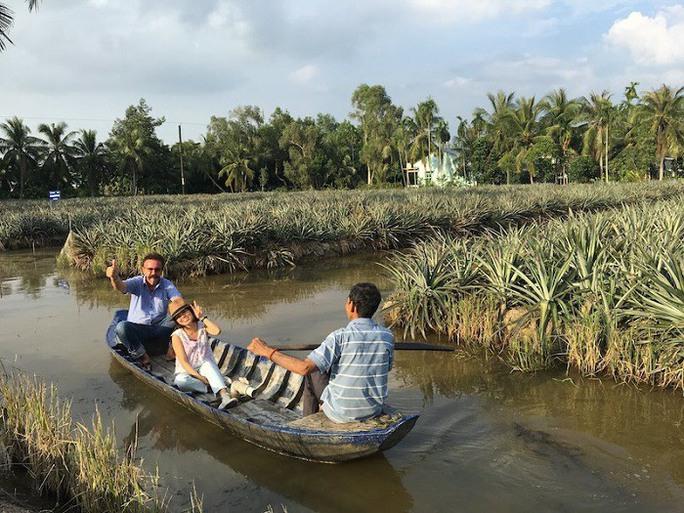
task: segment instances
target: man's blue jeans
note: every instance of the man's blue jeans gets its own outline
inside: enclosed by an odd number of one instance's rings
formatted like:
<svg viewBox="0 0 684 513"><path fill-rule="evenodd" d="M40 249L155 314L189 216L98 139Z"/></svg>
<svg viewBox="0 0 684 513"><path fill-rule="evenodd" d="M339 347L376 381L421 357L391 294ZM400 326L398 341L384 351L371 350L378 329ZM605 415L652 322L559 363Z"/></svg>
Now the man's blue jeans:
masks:
<svg viewBox="0 0 684 513"><path fill-rule="evenodd" d="M154 325L147 325L139 324L128 321L119 322L116 327L116 334L119 340L127 349L131 356L137 359L142 357L146 352L151 355L157 355L166 353L169 345L171 334L175 329L175 324L167 317L161 323Z"/></svg>

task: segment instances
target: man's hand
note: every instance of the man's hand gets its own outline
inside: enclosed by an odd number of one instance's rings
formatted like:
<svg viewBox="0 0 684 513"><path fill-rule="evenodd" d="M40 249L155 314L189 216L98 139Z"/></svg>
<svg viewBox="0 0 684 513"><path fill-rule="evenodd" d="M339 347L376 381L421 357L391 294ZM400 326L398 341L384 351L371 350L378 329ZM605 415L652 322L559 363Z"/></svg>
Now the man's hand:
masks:
<svg viewBox="0 0 684 513"><path fill-rule="evenodd" d="M106 270L106 277L110 279L114 278L118 276L118 267L115 259L113 259L111 264Z"/></svg>
<svg viewBox="0 0 684 513"><path fill-rule="evenodd" d="M106 277L110 279L111 284L114 289L122 293L127 293L127 288L125 283L120 279L118 267L115 259L113 259L111 265L105 270Z"/></svg>
<svg viewBox="0 0 684 513"><path fill-rule="evenodd" d="M248 350L257 355L267 357L271 354L272 350L264 341L257 337L255 337L247 347Z"/></svg>
<svg viewBox="0 0 684 513"><path fill-rule="evenodd" d="M208 380L205 376L201 375L198 375L198 379L203 383L206 385L209 385L209 381Z"/></svg>

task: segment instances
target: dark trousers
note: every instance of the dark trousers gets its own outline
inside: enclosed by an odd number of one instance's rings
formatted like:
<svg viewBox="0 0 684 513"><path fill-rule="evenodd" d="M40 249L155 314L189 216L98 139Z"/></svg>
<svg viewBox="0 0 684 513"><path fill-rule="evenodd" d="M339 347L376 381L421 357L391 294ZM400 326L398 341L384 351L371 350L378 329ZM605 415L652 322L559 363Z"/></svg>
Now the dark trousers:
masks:
<svg viewBox="0 0 684 513"><path fill-rule="evenodd" d="M146 352L151 355L155 355L164 354L168 350L170 338L174 328L168 326L168 323L163 323L156 325L147 325L139 324L128 321L122 321L117 324L116 329L116 334L119 340L127 349L130 354L135 358L141 358Z"/></svg>
<svg viewBox="0 0 684 513"><path fill-rule="evenodd" d="M324 389L327 387L329 380L329 374L322 373L317 370L305 377L305 385L303 393L303 415L306 416L319 412L320 403L320 399Z"/></svg>

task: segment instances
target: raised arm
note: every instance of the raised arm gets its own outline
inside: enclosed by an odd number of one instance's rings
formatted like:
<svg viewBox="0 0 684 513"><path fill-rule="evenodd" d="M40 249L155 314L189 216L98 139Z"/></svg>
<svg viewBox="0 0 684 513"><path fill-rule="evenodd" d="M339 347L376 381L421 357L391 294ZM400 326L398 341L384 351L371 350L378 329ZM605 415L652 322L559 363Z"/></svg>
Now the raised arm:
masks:
<svg viewBox="0 0 684 513"><path fill-rule="evenodd" d="M202 308L198 305L196 301L193 301L192 307L195 315L197 319L201 321L204 325L206 330L209 335L216 336L221 333L221 328L207 317L207 315L203 312Z"/></svg>
<svg viewBox="0 0 684 513"><path fill-rule="evenodd" d="M127 291L126 285L119 275L118 268L115 258L111 264L106 270L106 275L110 280L112 287L120 292L125 294Z"/></svg>
<svg viewBox="0 0 684 513"><path fill-rule="evenodd" d="M297 374L305 376L317 370L316 364L308 358L301 359L282 353L277 349L272 348L264 341L257 337L252 340L247 349L255 354L269 358L273 362L288 370Z"/></svg>

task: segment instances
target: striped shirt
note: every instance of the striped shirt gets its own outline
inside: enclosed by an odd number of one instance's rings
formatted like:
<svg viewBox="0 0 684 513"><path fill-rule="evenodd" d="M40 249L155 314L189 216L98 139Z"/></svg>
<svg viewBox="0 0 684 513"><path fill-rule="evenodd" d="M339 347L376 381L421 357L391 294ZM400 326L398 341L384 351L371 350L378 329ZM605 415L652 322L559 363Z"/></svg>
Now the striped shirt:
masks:
<svg viewBox="0 0 684 513"><path fill-rule="evenodd" d="M332 420L340 423L364 420L380 414L388 393L388 374L392 367L394 342L393 333L369 318L359 318L352 321L344 328L332 332L319 347L310 353L308 357L322 373L329 373L330 377L329 383L322 393L323 411Z"/></svg>

